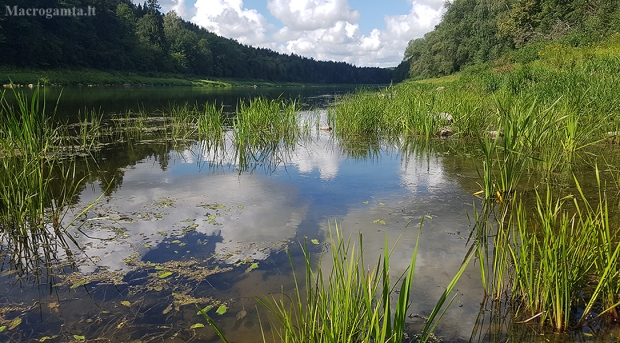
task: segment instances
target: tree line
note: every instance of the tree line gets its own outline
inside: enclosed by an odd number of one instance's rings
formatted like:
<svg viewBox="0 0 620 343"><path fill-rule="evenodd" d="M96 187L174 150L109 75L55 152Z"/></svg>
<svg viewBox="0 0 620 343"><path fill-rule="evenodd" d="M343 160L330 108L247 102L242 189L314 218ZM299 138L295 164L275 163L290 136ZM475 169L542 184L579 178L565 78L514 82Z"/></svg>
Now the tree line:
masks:
<svg viewBox="0 0 620 343"><path fill-rule="evenodd" d="M507 56L517 60L536 59L536 47L556 40L574 47L598 41L620 31L620 0L455 0L444 4L446 10L440 23L422 38L411 40L406 49L400 69L409 68L409 76L416 78L425 78L451 74L471 65L490 62Z"/></svg>
<svg viewBox="0 0 620 343"><path fill-rule="evenodd" d="M296 55L281 54L268 49L255 48L219 36L181 18L173 11L163 14L157 0L148 0L142 4L135 5L129 0L0 0L0 12L5 12L7 7L18 6L22 8L86 8L90 6L96 8L96 16L63 16L48 18L41 16L0 16L0 66L31 69L89 69L146 73L174 73L203 77L249 79L269 81L331 84L340 83L374 84L391 82L394 75L393 70L382 68L358 67L342 62L320 61Z"/></svg>

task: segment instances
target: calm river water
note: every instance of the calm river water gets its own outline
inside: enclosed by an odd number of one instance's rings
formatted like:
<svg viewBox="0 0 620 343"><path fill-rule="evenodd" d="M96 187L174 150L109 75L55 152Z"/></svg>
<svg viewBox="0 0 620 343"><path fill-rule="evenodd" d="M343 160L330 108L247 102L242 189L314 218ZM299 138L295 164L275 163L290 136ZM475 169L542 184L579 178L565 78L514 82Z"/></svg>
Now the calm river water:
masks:
<svg viewBox="0 0 620 343"><path fill-rule="evenodd" d="M84 340L95 342L218 342L211 327L191 328L195 324L206 324L196 311L211 301L227 305L227 313L220 315L210 312L232 342L262 342L254 297L294 288L286 247L290 247L297 270L304 271L299 246L303 239L319 241L309 248L318 254L324 247L330 227L337 225L348 235L363 234L366 261L378 261L387 236L392 245L402 233L391 258L392 275L400 275L408 265L422 220L421 242L412 294L411 323L413 329L428 314L466 255L478 180L475 161L462 144L440 139L425 145L407 144L402 141L375 141L371 151L334 139L331 132L317 131L288 151L241 169L234 154L225 149L214 153L201 141L174 143L154 141L112 145L82 167L87 171L87 183L66 220L70 220L93 201L100 199L88 213L69 227L71 251L55 249L56 258L65 263L62 272L15 271L7 253L0 278L0 306L7 321L20 318L20 324L0 334L1 341L19 342ZM351 88L296 88L212 90L185 88L92 88L64 89L58 114L70 116L84 108L112 114L141 108L152 112L174 104L216 102L233 112L239 100L258 95L297 99L306 105L300 116L316 116L325 124L327 103ZM455 300L435 333L446 342L505 340L505 331L493 329L488 310L480 307L483 296L477 263L471 263L457 287ZM513 339L532 340L535 336L514 334ZM112 188L106 187L114 175ZM47 95L54 99L56 90Z"/></svg>

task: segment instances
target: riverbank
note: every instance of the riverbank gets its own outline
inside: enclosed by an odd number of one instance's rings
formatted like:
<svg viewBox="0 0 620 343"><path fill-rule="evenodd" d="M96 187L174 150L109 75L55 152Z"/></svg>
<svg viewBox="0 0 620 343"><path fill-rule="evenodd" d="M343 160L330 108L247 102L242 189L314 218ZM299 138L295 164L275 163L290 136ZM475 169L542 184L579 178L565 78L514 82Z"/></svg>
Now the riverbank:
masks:
<svg viewBox="0 0 620 343"><path fill-rule="evenodd" d="M16 87L34 87L38 84L52 86L79 86L90 87L113 86L175 86L221 88L244 87L254 88L275 87L293 87L314 86L314 84L290 83L275 82L260 80L218 79L203 79L196 76L177 74L151 73L142 74L122 72L111 72L95 70L66 70L62 69L44 70L34 70L4 69L0 66L0 84L5 88L12 88L11 84ZM316 86L326 86L322 84Z"/></svg>

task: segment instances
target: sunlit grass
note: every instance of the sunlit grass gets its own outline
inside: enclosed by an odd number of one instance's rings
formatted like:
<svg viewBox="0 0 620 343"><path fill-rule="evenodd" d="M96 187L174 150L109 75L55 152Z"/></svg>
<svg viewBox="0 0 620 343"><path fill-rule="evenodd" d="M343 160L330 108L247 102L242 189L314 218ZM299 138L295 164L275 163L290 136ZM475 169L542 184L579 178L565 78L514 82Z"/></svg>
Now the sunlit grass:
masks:
<svg viewBox="0 0 620 343"><path fill-rule="evenodd" d="M368 268L364 256L363 236L360 234L356 243L343 235L340 227L336 224L335 228L329 228L328 253L320 258L327 257L333 262L331 270L324 271L319 260L316 267L308 247L303 242L302 249L305 261L305 273L303 277L293 269L295 289L292 294L282 293L276 296L264 296L256 299L266 309L268 314L272 337L266 337L263 329L263 341L308 343L306 342L399 342L412 341L425 342L429 340L439 321L454 298L451 294L469 262L472 255L468 256L435 305L421 332L409 332L406 327L409 306L416 300L409 297L414 277L419 243L419 235L407 270L400 277L390 274L390 257L396 246L389 246L386 238L384 254L375 264ZM202 313L223 341L227 341L225 336L206 313ZM292 269L294 264L289 254ZM266 327L264 322L260 328ZM396 284L392 283L397 278Z"/></svg>
<svg viewBox="0 0 620 343"><path fill-rule="evenodd" d="M549 327L561 332L581 328L588 323L595 321L604 323L608 319L615 320L620 299L618 295L620 247L617 224L610 222L607 196L603 190L597 169L595 173L599 187L598 199L593 202L585 196L578 180L573 179L578 193L561 196L555 195L548 185L543 192L535 191L535 211L529 211L522 197L518 197L509 202L496 205L486 204L486 208L475 218L478 232L478 252L485 291L498 301L506 294L518 308L516 315L523 322L538 323L540 327Z"/></svg>

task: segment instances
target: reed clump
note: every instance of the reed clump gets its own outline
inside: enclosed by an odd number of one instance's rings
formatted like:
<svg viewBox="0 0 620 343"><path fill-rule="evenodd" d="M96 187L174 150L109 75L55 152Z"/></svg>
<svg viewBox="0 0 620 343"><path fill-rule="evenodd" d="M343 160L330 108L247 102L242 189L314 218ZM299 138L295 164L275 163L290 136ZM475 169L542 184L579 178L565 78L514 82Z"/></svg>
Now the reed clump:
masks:
<svg viewBox="0 0 620 343"><path fill-rule="evenodd" d="M266 296L255 299L267 310L270 320L273 341L290 342L407 342L411 341L426 342L432 338L432 332L454 298L450 295L469 262L471 255L466 259L457 273L448 285L429 316L421 332L408 332L405 326L411 301L410 292L414 275L419 239L419 234L408 269L398 277L397 285L392 283L394 276L390 274L390 256L396 246L390 248L386 239L384 254L371 268L367 268L364 258L363 241L361 233L357 245L351 239L344 236L338 224L333 230L330 225L328 246L330 251L328 256L333 264L330 271L324 273L320 260L315 268L308 247L303 243L302 250L305 262L305 272L303 280L293 269L295 289L292 295L283 293L278 296ZM202 313L225 342L225 336L206 313ZM263 342L269 341L263 330ZM292 256L288 254L293 268Z"/></svg>
<svg viewBox="0 0 620 343"><path fill-rule="evenodd" d="M550 327L559 332L582 328L586 325L617 322L620 302L620 261L620 246L619 227L609 220L609 208L607 196L601 187L598 168L595 172L599 187L598 197L593 201L587 198L575 177L576 193L557 197L549 187L543 192L535 192L535 212L528 211L522 196L493 208L494 215L490 216L487 208L477 219L479 255L485 290L497 301L506 294L516 306L516 315L522 322L538 323L540 327ZM489 225L491 218L496 218L495 225Z"/></svg>

